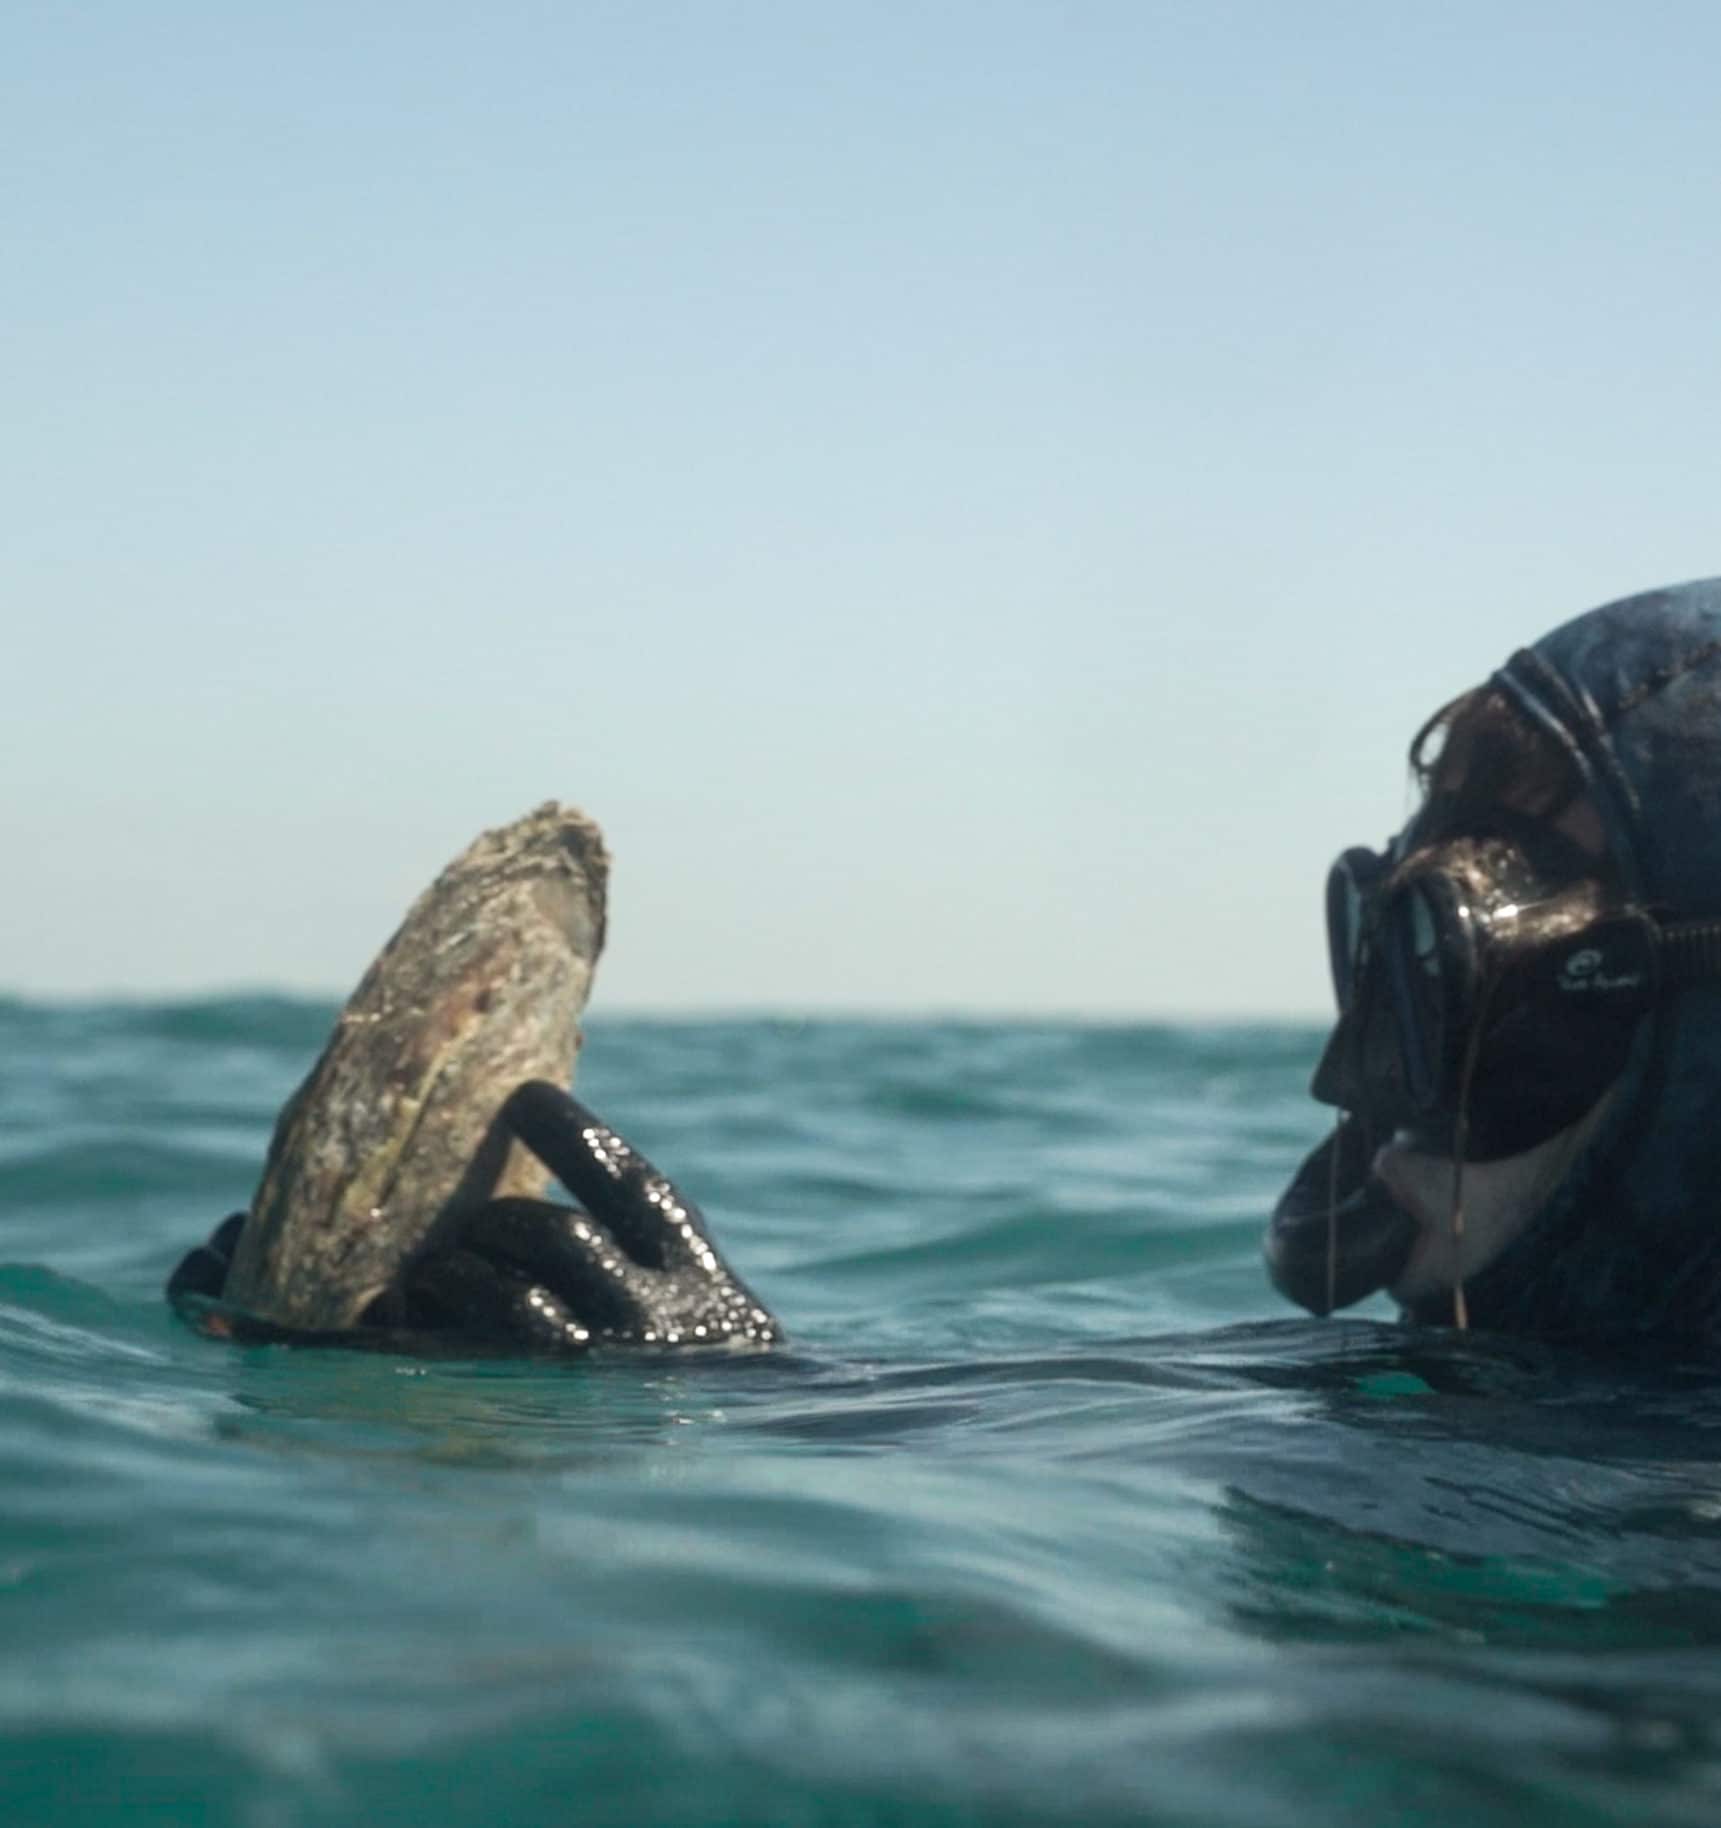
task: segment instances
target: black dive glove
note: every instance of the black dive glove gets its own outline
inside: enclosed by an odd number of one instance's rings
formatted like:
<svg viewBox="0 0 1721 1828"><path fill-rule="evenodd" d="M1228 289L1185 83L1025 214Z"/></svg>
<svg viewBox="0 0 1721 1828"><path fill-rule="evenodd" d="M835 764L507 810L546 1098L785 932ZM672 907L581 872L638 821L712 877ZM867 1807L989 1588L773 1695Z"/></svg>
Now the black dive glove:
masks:
<svg viewBox="0 0 1721 1828"><path fill-rule="evenodd" d="M563 1090L544 1082L527 1082L503 1106L503 1121L581 1203L582 1211L535 1199L498 1198L475 1210L451 1237L409 1262L394 1288L374 1302L354 1334L313 1336L355 1345L391 1341L409 1347L423 1335L539 1353L583 1353L596 1345L699 1346L733 1340L768 1345L781 1339L776 1320L724 1263L697 1208L616 1133ZM220 1299L246 1214L226 1219L206 1244L184 1257L167 1284L168 1298L183 1315L196 1320L202 1302ZM237 1317L225 1330L246 1338L301 1339L307 1336Z"/></svg>

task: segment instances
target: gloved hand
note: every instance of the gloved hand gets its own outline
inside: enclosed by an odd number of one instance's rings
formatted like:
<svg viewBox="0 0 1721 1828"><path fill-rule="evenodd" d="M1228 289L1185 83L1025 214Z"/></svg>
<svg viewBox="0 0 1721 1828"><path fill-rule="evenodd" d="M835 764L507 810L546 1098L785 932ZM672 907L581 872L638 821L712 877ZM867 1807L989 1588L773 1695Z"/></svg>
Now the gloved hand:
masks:
<svg viewBox="0 0 1721 1828"><path fill-rule="evenodd" d="M407 1265L395 1287L373 1302L361 1327L352 1333L306 1335L241 1316L225 1316L219 1330L243 1338L412 1347L425 1335L443 1343L469 1342L535 1353L576 1354L610 1343L682 1348L740 1340L767 1346L781 1339L778 1323L722 1260L697 1207L617 1134L566 1092L545 1082L530 1082L516 1089L503 1107L504 1122L580 1202L583 1211L536 1199L504 1198L490 1201ZM167 1284L167 1297L184 1317L202 1325L209 1301L219 1301L246 1214L225 1219L207 1243L185 1256Z"/></svg>

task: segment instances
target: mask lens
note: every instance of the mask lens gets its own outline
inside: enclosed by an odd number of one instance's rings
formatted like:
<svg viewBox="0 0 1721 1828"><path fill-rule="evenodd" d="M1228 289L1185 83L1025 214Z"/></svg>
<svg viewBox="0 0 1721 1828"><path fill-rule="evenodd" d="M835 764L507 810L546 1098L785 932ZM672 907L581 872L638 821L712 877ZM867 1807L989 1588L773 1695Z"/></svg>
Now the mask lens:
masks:
<svg viewBox="0 0 1721 1828"><path fill-rule="evenodd" d="M1424 1111L1437 1108L1442 1094L1447 1046L1449 989L1440 912L1426 885L1408 885L1395 912L1389 974L1402 1047L1406 1087L1414 1104Z"/></svg>
<svg viewBox="0 0 1721 1828"><path fill-rule="evenodd" d="M1337 1006L1342 1013L1352 1006L1363 964L1365 914L1368 889L1384 870L1383 860L1365 848L1356 848L1343 853L1329 872L1326 894L1326 912L1330 967Z"/></svg>

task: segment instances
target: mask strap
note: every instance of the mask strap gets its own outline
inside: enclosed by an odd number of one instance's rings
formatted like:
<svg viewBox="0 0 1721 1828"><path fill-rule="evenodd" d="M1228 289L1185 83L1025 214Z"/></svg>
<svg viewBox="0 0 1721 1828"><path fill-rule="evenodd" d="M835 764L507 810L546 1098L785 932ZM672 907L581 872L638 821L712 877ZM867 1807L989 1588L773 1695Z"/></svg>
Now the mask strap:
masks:
<svg viewBox="0 0 1721 1828"><path fill-rule="evenodd" d="M1325 1315L1331 1315L1335 1311L1338 1249L1338 1205L1340 1158L1344 1143L1343 1130L1346 1119L1342 1111L1336 1117L1329 1165L1326 1235L1326 1284Z"/></svg>
<svg viewBox="0 0 1721 1828"><path fill-rule="evenodd" d="M1483 982L1467 1037L1462 1065L1453 1142L1453 1166L1449 1223L1453 1252L1453 1325L1458 1332L1468 1331L1469 1322L1463 1270L1464 1221L1463 1176L1468 1144L1472 1090L1486 1030L1488 1011L1498 979L1492 974Z"/></svg>
<svg viewBox="0 0 1721 1828"><path fill-rule="evenodd" d="M1591 697L1563 676L1536 649L1520 649L1491 680L1535 727L1571 757L1602 818L1612 855L1623 871L1628 895L1642 894L1645 871L1638 852L1644 825L1636 794L1616 755L1604 716Z"/></svg>
<svg viewBox="0 0 1721 1828"><path fill-rule="evenodd" d="M1672 923L1656 928L1660 975L1663 983L1681 985L1713 980L1721 977L1721 919Z"/></svg>

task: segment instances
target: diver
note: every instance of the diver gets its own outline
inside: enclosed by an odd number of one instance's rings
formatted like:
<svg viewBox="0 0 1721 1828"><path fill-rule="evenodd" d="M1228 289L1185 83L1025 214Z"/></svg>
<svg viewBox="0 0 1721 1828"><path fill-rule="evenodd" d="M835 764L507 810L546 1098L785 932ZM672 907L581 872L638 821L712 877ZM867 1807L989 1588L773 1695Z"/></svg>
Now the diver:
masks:
<svg viewBox="0 0 1721 1828"><path fill-rule="evenodd" d="M1335 1127L1293 1178L1269 1224L1264 1247L1274 1285L1305 1309L1324 1314L1385 1288L1411 1321L1553 1335L1703 1340L1721 1327L1721 973L1721 578L1633 596L1568 622L1429 720L1410 747L1420 807L1382 852L1346 850L1328 875L1326 923L1339 1018L1314 1075L1312 1095L1337 1112ZM437 1340L523 1351L583 1352L603 1343L664 1347L777 1342L779 1325L726 1265L695 1205L566 1091L532 1083L510 1097L503 1118L581 1204L495 1199L413 1261L343 1342L415 1349ZM244 1214L233 1215L174 1271L167 1294L197 1324L218 1304ZM264 1339L291 1336L227 1312L216 1331Z"/></svg>
<svg viewBox="0 0 1721 1828"><path fill-rule="evenodd" d="M1308 1157L1281 1199L1264 1238L1269 1273L1282 1294L1318 1314L1386 1289L1411 1321L1549 1335L1699 1341L1721 1334L1721 720L1721 578L1639 595L1584 614L1511 658L1489 682L1436 713L1410 745L1420 806L1382 852L1346 850L1327 878L1327 933L1339 1017L1313 1077L1312 1095L1338 1113L1332 1134Z"/></svg>

